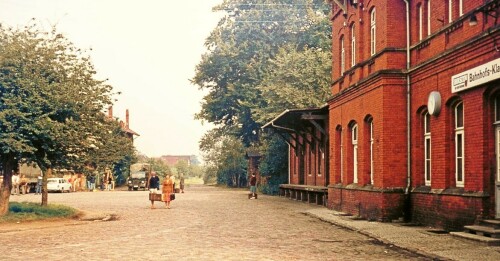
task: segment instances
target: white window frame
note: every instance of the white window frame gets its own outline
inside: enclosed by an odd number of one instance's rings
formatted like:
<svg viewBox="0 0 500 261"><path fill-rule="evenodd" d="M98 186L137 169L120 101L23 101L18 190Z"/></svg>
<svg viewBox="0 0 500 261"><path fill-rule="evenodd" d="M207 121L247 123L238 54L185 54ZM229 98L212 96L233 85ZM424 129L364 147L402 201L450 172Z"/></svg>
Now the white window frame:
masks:
<svg viewBox="0 0 500 261"><path fill-rule="evenodd" d="M460 17L463 16L463 1L461 0L459 0L459 15Z"/></svg>
<svg viewBox="0 0 500 261"><path fill-rule="evenodd" d="M351 138L353 149L353 183L358 183L358 128L357 124L354 124L351 129Z"/></svg>
<svg viewBox="0 0 500 261"><path fill-rule="evenodd" d="M376 53L376 23L375 8L373 8L370 15L370 52L372 56Z"/></svg>
<svg viewBox="0 0 500 261"><path fill-rule="evenodd" d="M464 147L465 149L464 132L464 111L463 102L461 102L456 105L454 109L455 121L455 178L457 187L464 187L465 173L465 163L464 165L465 156ZM459 106L462 106L462 126L458 126L458 115L457 110ZM459 174L461 175L461 180L459 180ZM461 143L459 145L458 142L460 139ZM459 173L459 169L462 171Z"/></svg>
<svg viewBox="0 0 500 261"><path fill-rule="evenodd" d="M428 36L431 35L431 0L428 0L427 3L427 34Z"/></svg>
<svg viewBox="0 0 500 261"><path fill-rule="evenodd" d="M418 38L421 41L423 38L423 9L422 5L418 5Z"/></svg>
<svg viewBox="0 0 500 261"><path fill-rule="evenodd" d="M352 67L355 66L356 62L356 43L355 28L355 24L352 24L351 29L351 65Z"/></svg>
<svg viewBox="0 0 500 261"><path fill-rule="evenodd" d="M370 181L373 186L374 182L374 163L373 159L374 154L373 147L374 142L373 129L374 128L373 124L373 120L370 120L369 124L370 132Z"/></svg>
<svg viewBox="0 0 500 261"><path fill-rule="evenodd" d="M345 50L344 41L344 37L342 36L340 44L341 55L340 72L341 76L345 71Z"/></svg>
<svg viewBox="0 0 500 261"><path fill-rule="evenodd" d="M431 168L432 164L431 160L432 150L431 152L432 146L431 140L430 121L430 115L427 111L424 116L424 162L425 160L424 167L424 175L425 185L430 187L431 183L432 173Z"/></svg>

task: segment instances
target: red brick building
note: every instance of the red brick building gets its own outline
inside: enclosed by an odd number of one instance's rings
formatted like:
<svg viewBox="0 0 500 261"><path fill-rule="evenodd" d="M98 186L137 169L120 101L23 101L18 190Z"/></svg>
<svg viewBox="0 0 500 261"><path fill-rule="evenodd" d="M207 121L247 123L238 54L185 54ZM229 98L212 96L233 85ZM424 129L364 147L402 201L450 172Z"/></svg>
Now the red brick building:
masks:
<svg viewBox="0 0 500 261"><path fill-rule="evenodd" d="M163 155L165 156L161 156L160 159L170 166L174 166L180 161L185 161L189 167L192 163L191 160L192 156L186 155Z"/></svg>
<svg viewBox="0 0 500 261"><path fill-rule="evenodd" d="M332 50L333 54L332 87L333 97L329 102L329 131L330 177L328 189L328 207L371 219L386 221L404 216L416 222L443 227L451 230L458 229L479 219L500 217L500 155L500 98L500 64L499 1L467 0L423 0L419 1L391 0L332 0Z"/></svg>
<svg viewBox="0 0 500 261"><path fill-rule="evenodd" d="M130 129L129 124L129 111L127 108L126 113L126 118L125 122L121 121L119 121L119 123L123 131L125 136L128 137L133 143L134 137L135 136L140 136L139 134L134 131ZM108 118L110 119L114 119L113 112L113 108L111 105L108 109Z"/></svg>

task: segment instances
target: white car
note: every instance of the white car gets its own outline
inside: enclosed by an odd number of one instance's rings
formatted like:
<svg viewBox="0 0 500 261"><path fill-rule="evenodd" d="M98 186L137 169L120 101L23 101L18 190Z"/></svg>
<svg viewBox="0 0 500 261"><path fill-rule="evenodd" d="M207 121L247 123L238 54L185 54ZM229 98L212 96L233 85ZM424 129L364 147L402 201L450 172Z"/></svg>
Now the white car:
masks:
<svg viewBox="0 0 500 261"><path fill-rule="evenodd" d="M62 178L48 178L47 181L47 189L50 193L50 191L54 191L65 192L65 191L70 192L71 190L71 185L66 179Z"/></svg>

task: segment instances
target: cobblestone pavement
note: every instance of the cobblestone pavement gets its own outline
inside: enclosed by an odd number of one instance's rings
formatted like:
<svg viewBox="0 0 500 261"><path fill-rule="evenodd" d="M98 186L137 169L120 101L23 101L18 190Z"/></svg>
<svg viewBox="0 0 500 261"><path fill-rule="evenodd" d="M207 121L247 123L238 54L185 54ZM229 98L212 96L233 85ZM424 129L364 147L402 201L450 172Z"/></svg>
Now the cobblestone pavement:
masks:
<svg viewBox="0 0 500 261"><path fill-rule="evenodd" d="M117 219L110 221L88 221L38 222L27 224L12 224L0 227L0 260L19 260L29 258L40 260L236 260L414 260L430 260L429 256L418 255L387 244L383 244L371 237L326 222L305 213L324 208L283 198L260 195L258 200L249 200L246 190L227 189L205 186L192 186L187 188L186 193L178 194L170 209L165 209L160 201L155 203L157 209L151 210L146 191L126 191L61 193L49 193L49 202L72 206L88 213L88 216L103 217L109 214L116 215ZM12 196L10 200L40 202L40 196L30 194L19 196Z"/></svg>

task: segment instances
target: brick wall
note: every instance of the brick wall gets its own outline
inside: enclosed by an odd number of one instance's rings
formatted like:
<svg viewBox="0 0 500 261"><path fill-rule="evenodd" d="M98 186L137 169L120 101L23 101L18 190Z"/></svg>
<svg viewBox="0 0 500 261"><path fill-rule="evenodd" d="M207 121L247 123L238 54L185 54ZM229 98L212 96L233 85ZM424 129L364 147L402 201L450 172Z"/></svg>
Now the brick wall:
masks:
<svg viewBox="0 0 500 261"><path fill-rule="evenodd" d="M368 188L356 188L353 186L330 186L328 190L328 207L335 210L351 214L369 220L374 220L386 222L403 217L404 213L403 207L404 205L404 194L402 190L392 191Z"/></svg>
<svg viewBox="0 0 500 261"><path fill-rule="evenodd" d="M487 197L483 195L470 196L456 195L444 195L433 193L411 193L412 216L412 220L417 223L430 224L437 227L441 227L450 231L463 230L463 226L473 224L476 220L478 216L483 216L487 206Z"/></svg>
<svg viewBox="0 0 500 261"><path fill-rule="evenodd" d="M456 94L451 94L451 76L500 57L499 46L495 41L500 35L496 19L474 10L486 3L481 0L463 1L463 15L459 16L457 4L452 12L453 22L448 20L448 6L446 1L431 1L430 35L427 34L427 19L423 24L423 40L418 38L418 5L422 5L426 16L426 1L410 1L411 50L410 61L410 130L407 129L406 101L406 10L404 1L397 0L387 1L372 0L360 5L354 6L346 2L347 13L345 14L333 3L332 27L333 81L332 88L333 98L329 101L330 167L329 207L355 214L365 211L367 217L373 216L380 220L395 216L406 205L401 194L379 192L405 189L407 173L407 131L411 136L411 186L415 191L410 200L413 219L424 224L435 225L451 229L473 222L479 216L485 218L493 216L495 199L494 194L495 155L492 96L500 93L500 79ZM424 185L424 155L423 116L427 109L427 99L431 91L439 91L442 98L441 114L431 117L432 165L432 178L430 187ZM464 188L457 188L455 177L454 105L461 100L464 106L465 176ZM374 119L374 184L369 184L367 133L364 125L367 114ZM354 122L359 126L358 184L353 184L353 167L350 128ZM370 56L370 11L376 7L377 30L376 55ZM351 26L354 22L358 43L356 66L351 66ZM345 73L340 74L340 38L344 36L345 62ZM478 26L468 26L469 16L474 13L479 21Z"/></svg>

